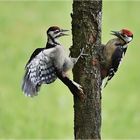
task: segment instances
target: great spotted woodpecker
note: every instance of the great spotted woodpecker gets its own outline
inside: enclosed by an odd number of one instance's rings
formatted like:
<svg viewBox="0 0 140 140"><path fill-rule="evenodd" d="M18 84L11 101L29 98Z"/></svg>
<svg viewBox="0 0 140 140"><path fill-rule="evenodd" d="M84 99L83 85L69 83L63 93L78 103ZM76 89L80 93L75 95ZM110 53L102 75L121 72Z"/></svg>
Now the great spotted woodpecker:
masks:
<svg viewBox="0 0 140 140"><path fill-rule="evenodd" d="M106 45L103 45L103 57L104 59L101 64L101 77L103 81L102 85L104 88L107 84L110 79L111 81L111 79L117 71L120 64L124 55L125 55L128 45L128 43L130 43L132 41L133 37L133 33L130 31L126 29L123 29L119 31L112 31L112 35L116 36L117 38L112 39L108 41Z"/></svg>
<svg viewBox="0 0 140 140"><path fill-rule="evenodd" d="M42 84L49 84L53 82L57 79L57 77L67 86L74 95L78 94L79 97L82 98L84 97L83 91L81 86L77 83L71 80L67 77L66 72L73 67L83 53L83 51L81 51L80 55L76 58L72 58L67 56L65 53L63 46L58 42L58 38L66 35L68 35L64 33L68 31L69 30L63 30L56 26L51 26L47 31L48 40L45 48L37 48L33 53L30 58L25 67L25 74L23 80L22 89L25 94L25 95L33 97L33 96L38 95L38 92Z"/></svg>

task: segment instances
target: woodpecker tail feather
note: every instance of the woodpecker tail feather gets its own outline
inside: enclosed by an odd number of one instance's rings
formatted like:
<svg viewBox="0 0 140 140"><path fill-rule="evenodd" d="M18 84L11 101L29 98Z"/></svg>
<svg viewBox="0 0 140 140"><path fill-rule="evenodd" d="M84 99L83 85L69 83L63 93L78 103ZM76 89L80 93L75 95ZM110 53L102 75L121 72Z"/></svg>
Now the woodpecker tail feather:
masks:
<svg viewBox="0 0 140 140"><path fill-rule="evenodd" d="M34 84L33 81L32 83L29 77L29 75L25 74L24 79L23 77L22 90L26 96L30 96L31 97L39 95L38 94L39 89L40 91L40 86L42 86L38 84Z"/></svg>

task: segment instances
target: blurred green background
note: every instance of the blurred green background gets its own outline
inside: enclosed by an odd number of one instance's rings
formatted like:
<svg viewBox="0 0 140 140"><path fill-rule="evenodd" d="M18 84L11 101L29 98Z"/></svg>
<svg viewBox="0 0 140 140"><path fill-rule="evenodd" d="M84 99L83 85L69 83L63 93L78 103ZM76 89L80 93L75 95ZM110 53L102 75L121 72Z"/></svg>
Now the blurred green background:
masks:
<svg viewBox="0 0 140 140"><path fill-rule="evenodd" d="M0 138L65 138L63 139L73 138L73 97L67 88L58 80L53 84L46 86L42 86L39 96L33 98L25 97L21 91L21 84L24 71L24 67L33 50L39 47L44 47L47 39L46 36L46 31L49 26L56 25L71 30L71 19L70 14L72 11L72 1L29 1L9 1L5 2L0 1L0 62L1 66L0 71ZM140 138L140 76L139 72L140 64L140 47L139 43L140 33L140 20L139 16L140 12L140 1L129 1L103 1L102 40L105 44L111 37L110 32L112 30L119 30L122 28L127 28L133 31L134 35L134 39L130 45L123 64L116 75L103 92L102 103L102 137L105 139L130 138L128 139ZM60 39L62 44L68 47L72 45L71 36Z"/></svg>

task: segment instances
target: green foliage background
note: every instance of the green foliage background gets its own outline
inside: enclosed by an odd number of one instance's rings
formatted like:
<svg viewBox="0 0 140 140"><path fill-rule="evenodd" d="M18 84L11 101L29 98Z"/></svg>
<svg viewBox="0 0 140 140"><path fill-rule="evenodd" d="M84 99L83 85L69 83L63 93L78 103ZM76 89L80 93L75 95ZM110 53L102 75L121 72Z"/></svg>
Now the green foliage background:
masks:
<svg viewBox="0 0 140 140"><path fill-rule="evenodd" d="M58 80L53 84L42 87L39 96L33 98L25 97L21 91L21 84L24 71L24 67L28 59L35 48L44 47L47 39L46 36L46 31L49 26L56 25L71 30L71 19L70 14L72 11L72 1L0 1L0 62L1 66L0 71L0 138L65 138L73 138L73 97L67 88ZM102 40L104 43L111 38L110 31L113 30L119 30L122 28L127 28L133 31L134 35L134 39L128 50L123 64L117 74L103 92L102 103L102 137L111 139L120 138L140 138L140 76L139 71L140 67L139 56L140 47L139 43L140 29L140 21L139 17L140 9L140 1L129 1L104 1L103 3ZM71 36L60 39L64 46L70 47L72 43Z"/></svg>

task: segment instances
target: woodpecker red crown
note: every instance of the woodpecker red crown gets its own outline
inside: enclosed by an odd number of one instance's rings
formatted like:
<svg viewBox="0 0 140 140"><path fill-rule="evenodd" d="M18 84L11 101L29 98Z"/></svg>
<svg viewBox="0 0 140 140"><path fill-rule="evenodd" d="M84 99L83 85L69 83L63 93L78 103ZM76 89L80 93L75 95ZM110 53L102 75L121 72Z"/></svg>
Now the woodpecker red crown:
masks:
<svg viewBox="0 0 140 140"><path fill-rule="evenodd" d="M121 31L123 35L124 34L128 36L133 36L133 33L130 31L126 29L122 29Z"/></svg>

